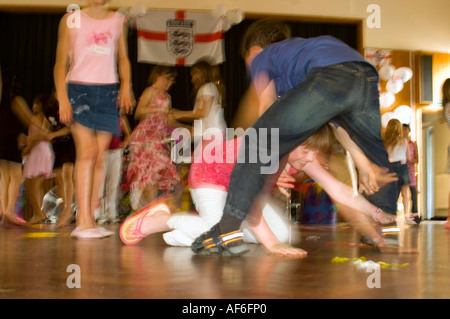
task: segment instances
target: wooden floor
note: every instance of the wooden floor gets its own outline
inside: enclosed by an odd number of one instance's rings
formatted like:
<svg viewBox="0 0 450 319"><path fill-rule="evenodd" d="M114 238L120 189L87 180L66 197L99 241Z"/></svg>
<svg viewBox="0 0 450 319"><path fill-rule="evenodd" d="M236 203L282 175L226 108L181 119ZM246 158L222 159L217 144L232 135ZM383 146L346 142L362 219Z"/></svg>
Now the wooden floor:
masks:
<svg viewBox="0 0 450 319"><path fill-rule="evenodd" d="M357 298L367 299L382 298L405 298L409 299L450 298L450 231L444 229L443 222L424 222L418 226L403 226L399 241L402 246L418 248L419 254L380 253L370 247L362 245L353 229L343 224L335 226L292 226L292 243L309 251L306 259L293 259L270 256L258 245L252 245L249 253L238 258L230 258L219 256L196 256L187 248L167 247L159 234L148 237L136 246L123 246L117 233L118 226L111 226L116 232L115 237L99 240L77 240L70 237L71 227L60 230L48 228L11 228L0 225L0 299L33 298L55 298L74 299L78 298L197 299L242 299ZM375 262L384 262L380 270L367 271L344 259L339 263L331 262L334 257L358 258L362 257ZM368 287L378 283L380 287ZM71 287L77 283L81 288Z"/></svg>

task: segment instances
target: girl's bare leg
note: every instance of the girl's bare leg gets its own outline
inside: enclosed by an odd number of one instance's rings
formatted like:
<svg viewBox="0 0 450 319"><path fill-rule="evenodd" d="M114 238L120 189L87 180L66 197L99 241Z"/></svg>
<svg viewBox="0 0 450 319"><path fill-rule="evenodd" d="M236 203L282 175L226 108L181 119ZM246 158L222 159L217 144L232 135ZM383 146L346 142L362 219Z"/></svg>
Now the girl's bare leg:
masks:
<svg viewBox="0 0 450 319"><path fill-rule="evenodd" d="M20 186L22 179L22 167L21 163L15 163L7 161L0 160L0 172L2 184L1 186L2 202L3 213L2 220L4 223L8 223L15 218L15 205L18 195Z"/></svg>
<svg viewBox="0 0 450 319"><path fill-rule="evenodd" d="M1 209L2 209L0 213L2 217L7 216L8 198L8 186L10 182L10 177L8 173L8 166L6 161L4 160L0 160L0 191Z"/></svg>
<svg viewBox="0 0 450 319"><path fill-rule="evenodd" d="M47 218L45 214L41 211L43 196L43 192L42 187L43 177L40 176L26 180L26 188L28 188L27 194L29 195L27 197L29 200L32 208L33 214L32 218L28 222L31 224L36 224L44 222Z"/></svg>
<svg viewBox="0 0 450 319"><path fill-rule="evenodd" d="M73 176L73 163L65 163L61 169L56 172L59 195L63 200L63 209L60 215L58 220L57 227L63 227L71 223L74 218L72 210L72 205L74 193Z"/></svg>
<svg viewBox="0 0 450 319"><path fill-rule="evenodd" d="M95 223L91 209L92 188L94 176L94 169L96 160L98 153L98 148L96 136L94 131L76 122L72 126L72 133L76 148L76 159L74 169L75 191L75 198L77 206L77 227L79 231L95 228Z"/></svg>
<svg viewBox="0 0 450 319"><path fill-rule="evenodd" d="M99 207L100 203L100 196L99 196L101 185L102 187L104 174L103 175L104 167L104 155L108 148L111 141L112 135L109 133L101 132L97 132L96 136L96 140L98 148L98 152L95 161L93 176L93 181L91 199L91 208L92 218L95 218L94 214L96 209Z"/></svg>

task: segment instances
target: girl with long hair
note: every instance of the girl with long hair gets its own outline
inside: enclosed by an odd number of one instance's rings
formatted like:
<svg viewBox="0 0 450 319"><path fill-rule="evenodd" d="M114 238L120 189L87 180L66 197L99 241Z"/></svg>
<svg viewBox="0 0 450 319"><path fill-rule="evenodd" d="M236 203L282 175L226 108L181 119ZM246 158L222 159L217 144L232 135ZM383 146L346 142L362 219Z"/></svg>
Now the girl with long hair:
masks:
<svg viewBox="0 0 450 319"><path fill-rule="evenodd" d="M408 140L403 134L403 124L397 119L391 119L387 125L383 140L383 143L388 153L393 170L397 173L398 178L397 185L397 199L400 194L402 195L405 218L406 222L415 219L409 212L410 201L409 194L409 186L410 182L409 173L408 162L411 162L410 153L408 150L409 145Z"/></svg>

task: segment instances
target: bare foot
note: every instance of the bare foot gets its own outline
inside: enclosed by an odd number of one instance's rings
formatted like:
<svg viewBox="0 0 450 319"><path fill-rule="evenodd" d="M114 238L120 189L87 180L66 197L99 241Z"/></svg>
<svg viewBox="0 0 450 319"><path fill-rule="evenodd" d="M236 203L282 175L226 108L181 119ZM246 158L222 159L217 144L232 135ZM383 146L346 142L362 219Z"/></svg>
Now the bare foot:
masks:
<svg viewBox="0 0 450 319"><path fill-rule="evenodd" d="M132 240L136 238L132 235L142 233L142 235L148 236L148 235L160 232L168 231L171 229L167 226L167 222L171 215L164 211L158 211L145 217L142 222L141 228L136 230L137 222L139 221L134 222L129 226L128 231L127 238Z"/></svg>
<svg viewBox="0 0 450 319"><path fill-rule="evenodd" d="M60 214L57 224L58 229L59 228L67 226L72 223L75 219L75 217L71 209L69 213L66 213L64 212Z"/></svg>
<svg viewBox="0 0 450 319"><path fill-rule="evenodd" d="M17 217L11 217L6 215L2 215L2 224L8 226L22 226L26 225L26 221Z"/></svg>
<svg viewBox="0 0 450 319"><path fill-rule="evenodd" d="M444 227L445 229L449 229L450 231L450 217L448 218L447 219L445 223L444 222Z"/></svg>
<svg viewBox="0 0 450 319"><path fill-rule="evenodd" d="M29 224L39 224L44 222L47 218L45 215L33 215L31 219L29 220L28 221Z"/></svg>
<svg viewBox="0 0 450 319"><path fill-rule="evenodd" d="M377 209L377 211L371 216L374 221L380 224L386 225L387 224L391 224L395 222L396 222L396 216L391 214L386 213L383 211L379 209Z"/></svg>

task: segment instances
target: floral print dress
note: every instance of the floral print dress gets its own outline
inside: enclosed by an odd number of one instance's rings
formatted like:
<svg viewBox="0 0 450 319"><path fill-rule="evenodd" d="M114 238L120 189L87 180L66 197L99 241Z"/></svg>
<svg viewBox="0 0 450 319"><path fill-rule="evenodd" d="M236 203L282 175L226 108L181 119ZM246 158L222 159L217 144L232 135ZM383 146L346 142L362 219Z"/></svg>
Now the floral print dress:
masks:
<svg viewBox="0 0 450 319"><path fill-rule="evenodd" d="M176 166L171 162L170 151L169 147L164 141L167 135L168 123L167 111L170 103L170 97L165 91L159 91L151 103L151 107L161 109L160 113L152 113L145 116L135 128L132 133L130 141L130 162L127 171L127 181L133 189L143 189L148 186L158 185L158 188L162 190L172 190L176 184L180 181Z"/></svg>

